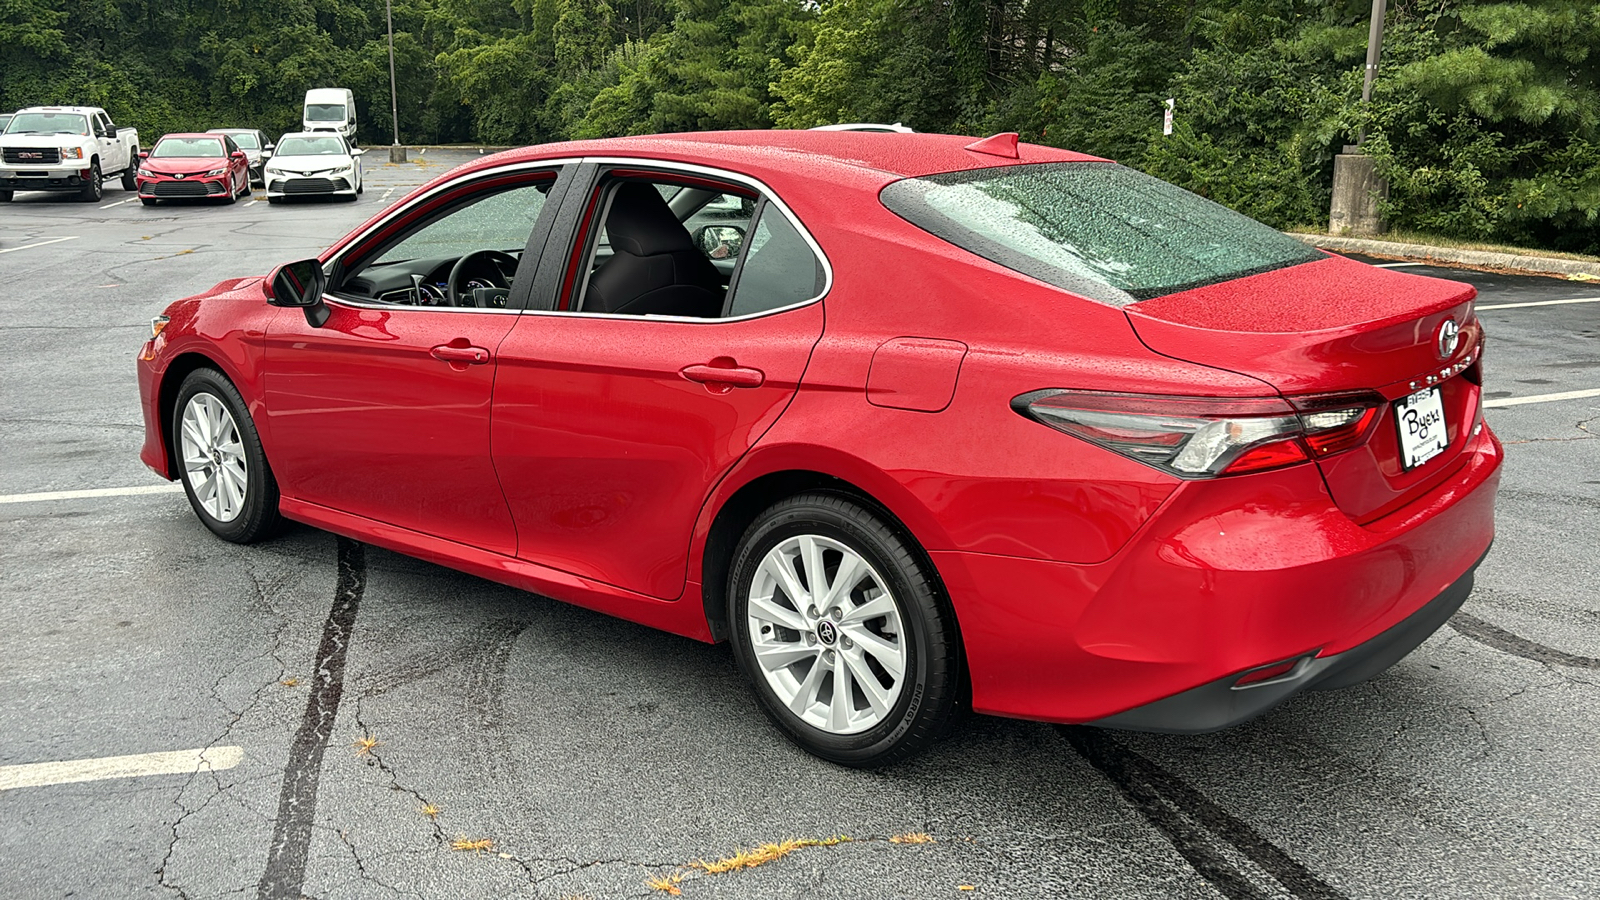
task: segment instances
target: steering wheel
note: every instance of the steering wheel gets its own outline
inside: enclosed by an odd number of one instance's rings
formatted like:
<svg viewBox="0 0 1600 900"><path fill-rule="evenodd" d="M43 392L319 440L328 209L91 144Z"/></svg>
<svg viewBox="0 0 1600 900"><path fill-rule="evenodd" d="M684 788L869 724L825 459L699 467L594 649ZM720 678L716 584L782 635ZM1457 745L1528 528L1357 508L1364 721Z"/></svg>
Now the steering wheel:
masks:
<svg viewBox="0 0 1600 900"><path fill-rule="evenodd" d="M450 306L465 306L470 307L476 305L472 292L460 286L465 275L470 272L475 262L481 259L494 263L493 268L500 276L498 280L504 282L496 287L509 288L510 278L506 271L515 272L519 260L507 253L491 249L472 251L460 257L451 270L446 283L447 301Z"/></svg>

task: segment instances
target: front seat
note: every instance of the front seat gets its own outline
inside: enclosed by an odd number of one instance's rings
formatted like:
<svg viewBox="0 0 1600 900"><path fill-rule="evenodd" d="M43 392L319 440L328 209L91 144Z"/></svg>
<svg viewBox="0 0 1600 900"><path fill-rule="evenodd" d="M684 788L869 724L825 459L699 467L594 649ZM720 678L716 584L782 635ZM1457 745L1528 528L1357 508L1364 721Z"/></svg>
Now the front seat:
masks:
<svg viewBox="0 0 1600 900"><path fill-rule="evenodd" d="M712 318L720 315L725 292L718 271L693 244L691 237L653 184L625 181L615 190L605 226L614 255L592 276L583 304L583 311L635 315L668 315Z"/></svg>

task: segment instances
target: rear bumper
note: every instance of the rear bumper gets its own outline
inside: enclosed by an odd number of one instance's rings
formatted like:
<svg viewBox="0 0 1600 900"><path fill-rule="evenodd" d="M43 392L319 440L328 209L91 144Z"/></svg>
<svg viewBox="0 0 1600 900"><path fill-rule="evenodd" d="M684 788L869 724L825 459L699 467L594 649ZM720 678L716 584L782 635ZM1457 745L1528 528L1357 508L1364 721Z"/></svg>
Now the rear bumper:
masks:
<svg viewBox="0 0 1600 900"><path fill-rule="evenodd" d="M1184 730L1220 728L1260 713L1305 687L1331 688L1373 676L1402 657L1447 619L1493 539L1494 502L1503 451L1487 427L1463 451L1451 473L1426 495L1381 519L1359 525L1334 505L1313 465L1181 486L1113 558L1090 565L951 551L930 552L955 607L971 675L974 708L980 712L1045 721ZM1221 712L1189 713L1196 700L1167 699L1231 689L1240 676L1289 660L1303 660L1295 671L1230 695Z"/></svg>
<svg viewBox="0 0 1600 900"><path fill-rule="evenodd" d="M1190 690L1090 723L1099 726L1129 730L1177 733L1203 733L1227 728L1261 715L1304 690L1330 690L1352 686L1375 677L1405 657L1441 627L1463 605L1472 588L1477 562L1472 569L1413 614L1374 638L1344 652L1325 656L1307 655L1297 659L1289 673L1242 685L1237 683L1251 673L1234 674Z"/></svg>

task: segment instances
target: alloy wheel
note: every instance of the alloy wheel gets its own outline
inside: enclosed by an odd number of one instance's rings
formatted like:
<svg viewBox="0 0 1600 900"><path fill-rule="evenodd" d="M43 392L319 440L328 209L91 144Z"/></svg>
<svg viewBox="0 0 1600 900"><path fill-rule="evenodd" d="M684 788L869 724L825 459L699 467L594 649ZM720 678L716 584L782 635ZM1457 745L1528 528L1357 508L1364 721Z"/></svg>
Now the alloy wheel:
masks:
<svg viewBox="0 0 1600 900"><path fill-rule="evenodd" d="M907 638L900 605L887 587L887 582L862 555L839 541L817 534L800 534L781 541L764 555L751 584L746 619L755 661L780 702L802 721L832 735L851 735L871 728L886 719L900 697L906 674Z"/></svg>
<svg viewBox="0 0 1600 900"><path fill-rule="evenodd" d="M231 522L242 513L247 495L248 473L244 445L234 418L222 401L210 393L200 392L191 397L184 409L180 424L181 453L186 476L196 500L206 513L219 522Z"/></svg>

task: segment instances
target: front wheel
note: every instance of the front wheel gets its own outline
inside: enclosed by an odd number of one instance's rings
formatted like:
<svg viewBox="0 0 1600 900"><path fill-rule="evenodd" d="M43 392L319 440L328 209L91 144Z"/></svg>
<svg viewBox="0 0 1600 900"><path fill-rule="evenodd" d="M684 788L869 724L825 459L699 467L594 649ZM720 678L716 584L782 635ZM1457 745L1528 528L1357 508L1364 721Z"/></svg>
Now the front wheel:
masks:
<svg viewBox="0 0 1600 900"><path fill-rule="evenodd" d="M102 172L98 160L91 162L89 178L85 182L78 196L82 202L97 202L103 198Z"/></svg>
<svg viewBox="0 0 1600 900"><path fill-rule="evenodd" d="M11 202L13 198L13 190L0 190L0 202Z"/></svg>
<svg viewBox="0 0 1600 900"><path fill-rule="evenodd" d="M189 374L180 386L170 425L174 448L177 452L184 489L199 520L218 536L233 543L251 543L269 536L280 523L278 508L279 492L247 408L237 389L217 370L201 368Z"/></svg>
<svg viewBox="0 0 1600 900"><path fill-rule="evenodd" d="M137 173L138 147L133 148L130 165L121 174L121 186L123 190L131 192L137 190Z"/></svg>
<svg viewBox="0 0 1600 900"><path fill-rule="evenodd" d="M960 702L961 654L952 612L923 555L876 514L845 496L809 493L782 501L762 513L744 534L735 553L727 592L729 624L736 658L767 715L803 749L835 763L864 768L890 764L915 755L942 731Z"/></svg>

